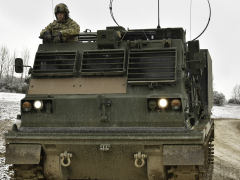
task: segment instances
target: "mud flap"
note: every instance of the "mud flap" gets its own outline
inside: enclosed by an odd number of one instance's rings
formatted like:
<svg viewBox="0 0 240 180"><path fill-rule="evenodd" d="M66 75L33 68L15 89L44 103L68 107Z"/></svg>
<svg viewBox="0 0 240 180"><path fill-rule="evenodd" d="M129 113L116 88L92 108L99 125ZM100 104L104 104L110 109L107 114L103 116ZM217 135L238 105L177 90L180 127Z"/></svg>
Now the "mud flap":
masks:
<svg viewBox="0 0 240 180"><path fill-rule="evenodd" d="M41 145L31 144L9 144L7 145L6 146L6 164L39 164L40 162Z"/></svg>
<svg viewBox="0 0 240 180"><path fill-rule="evenodd" d="M145 151L148 157L147 158L147 174L148 180L165 180L164 169L162 162L163 160L163 150L162 146L156 147L158 146L148 146L148 148L145 148Z"/></svg>
<svg viewBox="0 0 240 180"><path fill-rule="evenodd" d="M44 163L44 174L46 179L57 180L66 180L70 177L69 176L68 168L62 166L60 160L61 160L59 156L60 155L46 155Z"/></svg>
<svg viewBox="0 0 240 180"><path fill-rule="evenodd" d="M163 165L170 165L168 166L177 165L204 165L204 147L201 145L164 145L163 150Z"/></svg>

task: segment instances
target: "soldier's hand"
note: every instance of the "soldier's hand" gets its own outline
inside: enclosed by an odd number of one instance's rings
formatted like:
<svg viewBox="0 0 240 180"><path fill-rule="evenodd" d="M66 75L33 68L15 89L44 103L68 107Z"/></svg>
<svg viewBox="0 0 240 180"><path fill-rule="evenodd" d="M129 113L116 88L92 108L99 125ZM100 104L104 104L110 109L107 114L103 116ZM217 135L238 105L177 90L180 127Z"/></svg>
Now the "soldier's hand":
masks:
<svg viewBox="0 0 240 180"><path fill-rule="evenodd" d="M45 31L44 34L43 44L44 43L51 43L51 35L49 31Z"/></svg>
<svg viewBox="0 0 240 180"><path fill-rule="evenodd" d="M60 43L61 42L61 38L62 36L61 32L58 32L58 33L55 37L53 41L53 43Z"/></svg>

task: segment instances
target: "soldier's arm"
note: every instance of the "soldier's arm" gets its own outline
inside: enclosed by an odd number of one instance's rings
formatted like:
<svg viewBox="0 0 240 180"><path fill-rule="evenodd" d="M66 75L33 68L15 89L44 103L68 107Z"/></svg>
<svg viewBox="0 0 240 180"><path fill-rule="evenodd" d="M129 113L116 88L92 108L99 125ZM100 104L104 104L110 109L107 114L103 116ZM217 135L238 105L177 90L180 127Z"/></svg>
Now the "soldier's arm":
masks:
<svg viewBox="0 0 240 180"><path fill-rule="evenodd" d="M40 33L40 37L43 37L45 32L48 31L51 33L52 31L52 23L50 23L46 28L45 26L45 30L44 28Z"/></svg>
<svg viewBox="0 0 240 180"><path fill-rule="evenodd" d="M79 34L80 30L80 26L74 21L72 21L71 23L70 21L69 28L69 29L62 30L59 32L61 32L63 37L66 37L75 35Z"/></svg>

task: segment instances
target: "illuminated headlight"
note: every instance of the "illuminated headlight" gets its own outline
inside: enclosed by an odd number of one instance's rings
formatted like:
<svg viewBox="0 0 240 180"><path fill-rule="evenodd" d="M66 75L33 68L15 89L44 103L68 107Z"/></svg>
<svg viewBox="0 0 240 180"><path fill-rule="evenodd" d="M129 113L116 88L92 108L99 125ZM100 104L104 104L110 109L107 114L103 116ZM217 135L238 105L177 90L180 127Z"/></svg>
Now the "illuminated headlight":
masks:
<svg viewBox="0 0 240 180"><path fill-rule="evenodd" d="M171 102L172 109L176 110L180 109L181 104L180 100L176 99Z"/></svg>
<svg viewBox="0 0 240 180"><path fill-rule="evenodd" d="M34 101L34 108L38 110L41 110L43 107L43 102L38 100L36 101Z"/></svg>
<svg viewBox="0 0 240 180"><path fill-rule="evenodd" d="M25 112L29 112L30 111L32 106L30 102L27 101L23 103L22 106L22 107Z"/></svg>
<svg viewBox="0 0 240 180"><path fill-rule="evenodd" d="M168 105L168 103L166 99L160 99L158 103L159 107L164 108Z"/></svg>

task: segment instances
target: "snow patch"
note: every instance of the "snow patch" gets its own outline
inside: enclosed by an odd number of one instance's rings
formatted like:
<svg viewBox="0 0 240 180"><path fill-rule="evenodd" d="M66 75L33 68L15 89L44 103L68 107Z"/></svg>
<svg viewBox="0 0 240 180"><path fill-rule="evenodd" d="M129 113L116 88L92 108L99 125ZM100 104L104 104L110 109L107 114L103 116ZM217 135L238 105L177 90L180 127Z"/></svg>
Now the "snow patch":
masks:
<svg viewBox="0 0 240 180"><path fill-rule="evenodd" d="M226 104L222 106L213 106L212 113L212 118L230 119L240 119L240 105L236 104Z"/></svg>
<svg viewBox="0 0 240 180"><path fill-rule="evenodd" d="M0 92L0 121L3 120L8 119L12 120L16 120L17 113L18 114L20 114L20 100L24 98L25 96L25 94L9 93Z"/></svg>

